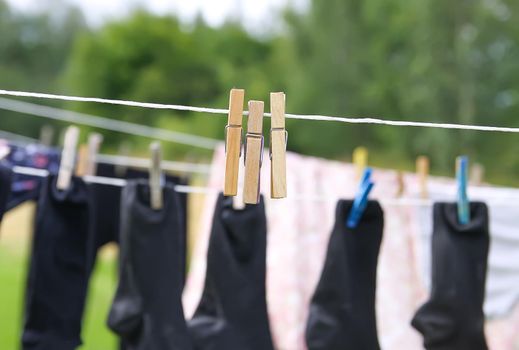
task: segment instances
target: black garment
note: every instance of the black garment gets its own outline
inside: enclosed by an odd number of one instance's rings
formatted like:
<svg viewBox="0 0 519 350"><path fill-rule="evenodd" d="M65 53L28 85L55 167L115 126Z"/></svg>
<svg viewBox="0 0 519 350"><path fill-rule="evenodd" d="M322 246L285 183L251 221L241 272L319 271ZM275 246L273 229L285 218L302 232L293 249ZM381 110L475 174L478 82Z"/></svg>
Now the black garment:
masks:
<svg viewBox="0 0 519 350"><path fill-rule="evenodd" d="M471 203L470 207L471 215L471 222L466 225L458 224L457 205L453 203L435 203L434 208L434 228L432 242L432 286L430 298L417 312L412 321L412 325L424 336L424 345L427 350L486 350L487 346L484 334L484 319L483 308L488 254L489 248L488 211L485 203Z"/></svg>
<svg viewBox="0 0 519 350"><path fill-rule="evenodd" d="M11 190L11 186L12 182L13 174L12 170L7 167L0 165L0 224L4 214L7 208L8 200Z"/></svg>
<svg viewBox="0 0 519 350"><path fill-rule="evenodd" d="M24 326L22 338L22 349L27 350L73 350L81 344L80 335L83 311L86 297L94 241L90 228L92 217L90 194L88 188L81 179L74 178L68 191L57 191L55 175L44 179L37 210L31 260L29 269L26 296Z"/></svg>
<svg viewBox="0 0 519 350"><path fill-rule="evenodd" d="M330 238L325 264L316 290L312 298L306 330L306 341L309 350L371 350L380 349L377 336L375 305L376 283L378 258L382 237L384 221L382 210L378 202L370 201L356 229L347 228L346 221L352 207L353 201L339 201L336 210L336 222Z"/></svg>
<svg viewBox="0 0 519 350"><path fill-rule="evenodd" d="M193 318L189 323L190 332L197 350L268 350L273 348L268 319L266 300L266 247L267 229L263 198L258 205L247 205L244 210L233 210L232 205L232 198L226 198L220 193L216 206L208 250L206 279L202 298Z"/></svg>
<svg viewBox="0 0 519 350"><path fill-rule="evenodd" d="M94 198L96 217L95 229L96 241L96 247L99 248L108 243L119 241L119 236L121 191L121 187L101 184L91 184ZM185 280L187 267L187 194L179 193L176 195L179 199L180 205L177 209L180 215L180 244L182 248L183 280ZM102 164L98 164L97 176L118 178L114 165ZM128 169L125 175L125 179L148 179L150 173L143 171ZM175 185L187 185L187 180L176 176L166 175L166 182Z"/></svg>
<svg viewBox="0 0 519 350"><path fill-rule="evenodd" d="M182 260L180 202L177 194L172 186L166 186L163 191L164 197L164 207L159 212L151 209L149 203L149 188L145 182L130 181L123 190L121 206L120 265L120 278L118 287L109 316L108 326L125 340L126 350L187 350L192 349L181 303L183 267Z"/></svg>

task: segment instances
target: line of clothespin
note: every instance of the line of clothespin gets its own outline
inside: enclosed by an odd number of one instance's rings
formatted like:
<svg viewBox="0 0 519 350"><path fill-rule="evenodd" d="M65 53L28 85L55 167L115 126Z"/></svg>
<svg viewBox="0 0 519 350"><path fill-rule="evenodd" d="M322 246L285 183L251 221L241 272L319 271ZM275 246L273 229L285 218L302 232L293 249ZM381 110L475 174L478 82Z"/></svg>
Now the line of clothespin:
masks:
<svg viewBox="0 0 519 350"><path fill-rule="evenodd" d="M285 118L286 98L283 92L270 93L271 115L270 153L271 165L271 198L275 199L286 198L287 196L286 169L286 153L288 138L288 133L285 127Z"/></svg>
<svg viewBox="0 0 519 350"><path fill-rule="evenodd" d="M249 112L247 126L247 131L245 144L244 161L245 165L244 194L244 204L256 204L259 202L260 184L260 174L263 158L264 139L263 132L264 102L260 101L248 101Z"/></svg>
<svg viewBox="0 0 519 350"><path fill-rule="evenodd" d="M225 171L224 196L236 196L238 189L238 183L239 165L241 153L242 139L242 127L243 111L244 97L245 93L243 89L232 89L230 93L228 121L225 131Z"/></svg>
<svg viewBox="0 0 519 350"><path fill-rule="evenodd" d="M346 226L351 229L356 228L367 206L368 202L368 197L374 185L374 184L371 180L371 176L372 172L371 168L366 168L362 177L359 188L354 200L353 205L346 222Z"/></svg>
<svg viewBox="0 0 519 350"><path fill-rule="evenodd" d="M163 185L163 176L161 166L162 154L161 150L161 146L159 142L153 142L150 146L151 157L150 160L149 181L150 195L150 200L151 208L155 210L160 210L163 206L163 195L162 191Z"/></svg>
<svg viewBox="0 0 519 350"><path fill-rule="evenodd" d="M456 159L456 176L458 188L457 194L458 194L457 206L458 212L458 219L460 224L468 224L470 221L470 205L467 193L468 175L468 156L461 156Z"/></svg>
<svg viewBox="0 0 519 350"><path fill-rule="evenodd" d="M428 180L430 169L430 165L429 158L425 156L419 156L416 160L416 172L420 189L420 198L425 199L429 198L428 184Z"/></svg>
<svg viewBox="0 0 519 350"><path fill-rule="evenodd" d="M79 137L79 130L76 126L70 126L66 130L64 138L64 143L57 181L57 190L66 190L69 188L74 169L75 158L76 154L76 149Z"/></svg>

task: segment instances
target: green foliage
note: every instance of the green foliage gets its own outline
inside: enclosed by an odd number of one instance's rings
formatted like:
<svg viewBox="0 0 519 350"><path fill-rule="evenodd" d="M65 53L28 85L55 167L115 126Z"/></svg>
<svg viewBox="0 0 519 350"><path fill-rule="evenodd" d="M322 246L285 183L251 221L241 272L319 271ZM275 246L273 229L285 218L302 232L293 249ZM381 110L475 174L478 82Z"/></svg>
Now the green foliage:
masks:
<svg viewBox="0 0 519 350"><path fill-rule="evenodd" d="M139 10L127 17L94 29L87 29L76 9L63 8L59 17L42 14L30 15L15 14L0 0L0 85L6 88L53 92L152 102L217 107L227 106L229 88L242 86L247 92L247 99L265 100L267 112L269 91L286 91L289 112L362 117L373 116L389 119L513 126L519 126L516 115L519 111L519 38L518 3L511 0L462 1L432 0L413 1L397 0L345 0L311 1L308 11L301 13L285 11L283 30L274 35L258 38L244 30L240 23L231 21L217 28L210 27L200 19L188 25L173 16L158 16ZM415 157L420 154L431 156L434 173L453 174L455 155L465 153L485 165L490 179L503 183L518 183L511 175L519 172L516 137L501 134L295 121L288 122L290 134L289 148L300 153L339 159L349 159L353 148L361 144L371 149L371 161L378 166L412 169ZM222 139L225 118L198 114L81 103L56 104L87 113ZM3 128L37 136L41 121L0 111ZM114 150L123 141L131 142L135 153L146 155L149 140L105 131L105 146ZM166 158L190 157L209 158L210 152L187 146L166 144ZM89 129L83 128L83 138Z"/></svg>
<svg viewBox="0 0 519 350"><path fill-rule="evenodd" d="M517 56L519 45L518 4L512 0L490 1L465 1L427 0L411 2L403 0L367 0L363 1L345 0L318 1L313 0L308 14L300 16L288 12L287 18L291 29L289 35L294 44L294 53L299 71L289 89L291 110L354 116L375 116L390 119L515 126L519 125L515 115L519 106L517 91L519 87ZM302 153L312 146L313 151L328 156L348 155L357 144L370 146L372 156L379 165L406 164L410 169L415 155L422 153L431 156L435 171L452 173L455 155L465 153L485 164L491 179L515 181L509 175L519 171L519 162L515 137L497 134L435 130L325 125L319 126L320 134L326 134L326 143L309 145L310 133L299 131L308 126L291 124L291 140Z"/></svg>
<svg viewBox="0 0 519 350"><path fill-rule="evenodd" d="M211 28L198 20L189 31L175 18L170 16L158 17L139 10L127 19L106 25L99 32L83 35L78 41L71 57L66 76L67 90L74 94L141 101L190 105L221 106L227 104L229 88L233 86L247 86L248 98L255 96L264 99L272 85L270 75L264 72L271 70L269 60L272 50L271 45L253 38L237 24L229 23L218 29ZM190 114L100 105L70 105L82 111L140 123L158 125L162 127L221 139L223 135L224 118ZM169 147L169 156L177 156L193 152L193 147L174 145ZM122 139L110 134L109 143L117 143ZM142 142L136 146L144 150Z"/></svg>

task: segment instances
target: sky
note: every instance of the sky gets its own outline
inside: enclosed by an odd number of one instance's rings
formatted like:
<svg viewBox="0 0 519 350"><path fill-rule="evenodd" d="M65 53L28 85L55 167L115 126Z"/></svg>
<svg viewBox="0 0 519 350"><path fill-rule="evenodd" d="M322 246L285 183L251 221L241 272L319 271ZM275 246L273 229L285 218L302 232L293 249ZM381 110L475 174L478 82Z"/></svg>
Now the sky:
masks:
<svg viewBox="0 0 519 350"><path fill-rule="evenodd" d="M106 20L124 16L135 6L144 7L157 14L176 13L186 20L192 19L197 13L201 13L207 22L211 25L219 25L229 16L235 16L239 14L247 28L261 31L267 27L272 27L275 19L276 9L282 8L288 4L294 5L301 10L309 0L61 0L81 7L89 23L95 26L102 24ZM41 10L42 4L52 3L56 0L6 0L15 8L24 12Z"/></svg>

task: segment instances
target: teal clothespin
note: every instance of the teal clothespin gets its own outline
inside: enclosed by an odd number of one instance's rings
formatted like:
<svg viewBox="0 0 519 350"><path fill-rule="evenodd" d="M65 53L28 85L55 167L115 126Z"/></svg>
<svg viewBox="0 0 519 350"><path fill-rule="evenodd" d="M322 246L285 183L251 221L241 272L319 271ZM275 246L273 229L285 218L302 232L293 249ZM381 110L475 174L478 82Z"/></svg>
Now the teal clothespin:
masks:
<svg viewBox="0 0 519 350"><path fill-rule="evenodd" d="M456 159L456 174L458 189L458 202L457 200L458 217L459 223L463 225L468 224L470 220L470 207L469 200L467 195L468 173L468 163L469 161L467 156L461 156Z"/></svg>
<svg viewBox="0 0 519 350"><path fill-rule="evenodd" d="M360 183L360 187L354 200L353 205L346 222L346 226L351 229L355 228L360 220L366 208L368 201L368 196L374 185L374 184L371 180L372 168L366 168L363 175L362 179Z"/></svg>

